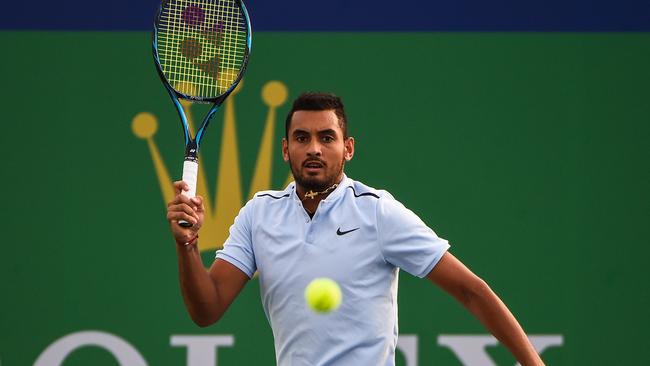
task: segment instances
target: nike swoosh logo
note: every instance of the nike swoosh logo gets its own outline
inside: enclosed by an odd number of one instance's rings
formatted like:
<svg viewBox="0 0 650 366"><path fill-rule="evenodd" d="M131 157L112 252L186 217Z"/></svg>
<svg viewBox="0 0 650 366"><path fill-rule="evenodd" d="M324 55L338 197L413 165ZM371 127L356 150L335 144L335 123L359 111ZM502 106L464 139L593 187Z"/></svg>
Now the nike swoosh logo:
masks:
<svg viewBox="0 0 650 366"><path fill-rule="evenodd" d="M357 228L345 231L341 231L340 227L339 227L336 232L338 236L344 235L357 230L360 228L358 226Z"/></svg>

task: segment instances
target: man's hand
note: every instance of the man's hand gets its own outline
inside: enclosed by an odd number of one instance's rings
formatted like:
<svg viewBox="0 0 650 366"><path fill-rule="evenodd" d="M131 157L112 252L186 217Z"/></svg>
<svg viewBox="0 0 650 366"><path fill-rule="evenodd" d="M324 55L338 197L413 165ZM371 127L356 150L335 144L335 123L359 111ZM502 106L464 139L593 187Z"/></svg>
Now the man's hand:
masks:
<svg viewBox="0 0 650 366"><path fill-rule="evenodd" d="M204 218L204 209L202 197L198 196L189 198L181 193L184 191L188 191L189 187L184 181L176 181L174 185L175 196L172 201L167 204L167 217L173 236L177 243L184 243L189 241L195 237L202 225ZM183 227L177 223L181 220L187 221L193 225L190 227Z"/></svg>

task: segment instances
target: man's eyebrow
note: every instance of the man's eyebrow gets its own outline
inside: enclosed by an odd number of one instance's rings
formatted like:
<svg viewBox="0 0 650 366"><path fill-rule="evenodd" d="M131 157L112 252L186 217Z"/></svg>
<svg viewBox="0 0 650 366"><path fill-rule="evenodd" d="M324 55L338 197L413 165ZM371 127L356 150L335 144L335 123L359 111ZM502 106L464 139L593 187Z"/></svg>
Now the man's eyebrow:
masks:
<svg viewBox="0 0 650 366"><path fill-rule="evenodd" d="M335 135L336 133L337 132L333 129L327 128L329 129L325 129L317 131L317 134L320 135ZM292 135L307 134L311 133L310 132L305 130L299 129L295 129L292 133Z"/></svg>
<svg viewBox="0 0 650 366"><path fill-rule="evenodd" d="M335 135L336 133L336 131L332 129L325 129L317 132L317 134L322 135Z"/></svg>

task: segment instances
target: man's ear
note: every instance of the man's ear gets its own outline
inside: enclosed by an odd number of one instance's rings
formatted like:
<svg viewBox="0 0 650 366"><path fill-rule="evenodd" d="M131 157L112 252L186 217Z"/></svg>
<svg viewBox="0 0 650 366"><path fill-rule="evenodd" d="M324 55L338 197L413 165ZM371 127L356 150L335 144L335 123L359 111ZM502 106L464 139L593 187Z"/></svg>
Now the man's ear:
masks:
<svg viewBox="0 0 650 366"><path fill-rule="evenodd" d="M350 161L353 157L354 153L354 147L355 141L353 137L348 137L345 142L345 157L346 161Z"/></svg>
<svg viewBox="0 0 650 366"><path fill-rule="evenodd" d="M282 141L282 153L284 161L287 162L289 161L288 146L288 142L286 138L283 138Z"/></svg>

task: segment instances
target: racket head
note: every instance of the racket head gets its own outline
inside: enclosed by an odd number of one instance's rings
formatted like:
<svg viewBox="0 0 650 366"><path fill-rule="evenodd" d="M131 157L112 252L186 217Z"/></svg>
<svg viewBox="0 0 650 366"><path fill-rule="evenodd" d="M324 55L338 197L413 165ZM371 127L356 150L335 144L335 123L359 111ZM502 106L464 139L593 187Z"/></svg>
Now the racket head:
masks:
<svg viewBox="0 0 650 366"><path fill-rule="evenodd" d="M218 104L234 90L245 72L248 63L251 47L252 33L248 12L241 0L163 0L154 22L153 43L153 53L159 76L169 91L177 97L193 101Z"/></svg>

